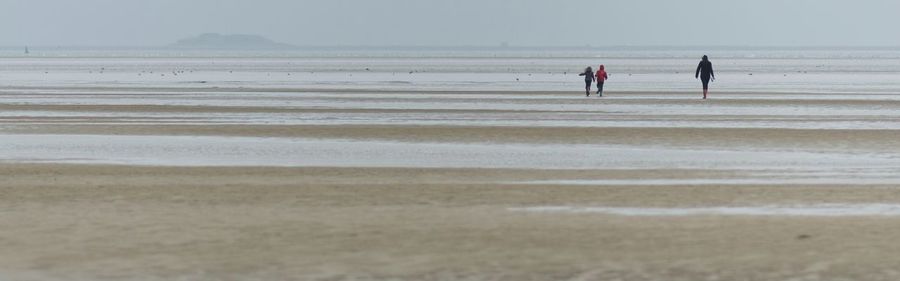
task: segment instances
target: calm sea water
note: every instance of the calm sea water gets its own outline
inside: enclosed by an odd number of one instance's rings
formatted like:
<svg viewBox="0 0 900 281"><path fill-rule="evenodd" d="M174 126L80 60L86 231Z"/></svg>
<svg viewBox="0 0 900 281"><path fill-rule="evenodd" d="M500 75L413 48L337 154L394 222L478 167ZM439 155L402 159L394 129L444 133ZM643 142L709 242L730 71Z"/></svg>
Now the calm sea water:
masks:
<svg viewBox="0 0 900 281"><path fill-rule="evenodd" d="M7 86L57 86L248 87L327 89L449 90L470 91L493 90L526 91L531 90L578 91L584 86L577 74L588 66L605 65L612 76L605 88L609 91L635 91L680 92L697 90L699 83L692 75L701 55L709 55L715 66L718 79L712 86L715 91L846 93L900 93L900 49L877 48L839 49L805 48L785 49L763 48L750 49L646 48L568 49L395 49L374 50L360 49L312 49L289 51L195 51L142 49L34 48L26 55L23 48L0 49L0 84Z"/></svg>

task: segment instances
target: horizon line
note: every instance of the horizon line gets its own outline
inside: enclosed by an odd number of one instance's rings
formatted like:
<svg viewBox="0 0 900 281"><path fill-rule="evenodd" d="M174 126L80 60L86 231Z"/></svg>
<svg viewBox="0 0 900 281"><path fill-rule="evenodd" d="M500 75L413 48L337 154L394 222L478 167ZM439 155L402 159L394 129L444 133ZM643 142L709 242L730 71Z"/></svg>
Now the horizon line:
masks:
<svg viewBox="0 0 900 281"><path fill-rule="evenodd" d="M0 49L32 48L45 49L75 48L79 49L90 48L135 49L160 49L183 50L291 50L314 49L445 49L529 49L565 49L580 50L603 49L624 49L628 48L643 49L760 49L900 49L900 45L723 45L663 45L659 44L635 45L602 45L598 46L586 45L455 45L342 45L298 45L288 44L282 47L260 48L223 47L219 48L200 48L180 47L169 45L49 45L20 45L0 44Z"/></svg>

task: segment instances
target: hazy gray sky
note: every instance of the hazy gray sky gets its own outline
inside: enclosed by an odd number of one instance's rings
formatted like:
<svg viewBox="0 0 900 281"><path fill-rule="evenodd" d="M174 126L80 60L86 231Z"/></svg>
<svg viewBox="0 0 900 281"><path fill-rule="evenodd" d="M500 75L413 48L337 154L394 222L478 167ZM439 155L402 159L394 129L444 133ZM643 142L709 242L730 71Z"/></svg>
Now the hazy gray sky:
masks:
<svg viewBox="0 0 900 281"><path fill-rule="evenodd" d="M0 0L0 45L91 45L142 46L165 45L181 38L208 32L258 34L277 41L298 45L497 45L504 41L515 46L704 45L809 46L813 45L900 46L900 1L894 0Z"/></svg>

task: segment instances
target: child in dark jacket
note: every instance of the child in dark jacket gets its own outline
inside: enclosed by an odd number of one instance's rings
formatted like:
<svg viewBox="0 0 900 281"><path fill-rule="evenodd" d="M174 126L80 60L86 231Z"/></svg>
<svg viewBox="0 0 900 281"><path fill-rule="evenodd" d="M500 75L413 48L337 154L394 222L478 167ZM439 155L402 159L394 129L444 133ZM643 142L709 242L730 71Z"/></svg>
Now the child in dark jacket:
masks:
<svg viewBox="0 0 900 281"><path fill-rule="evenodd" d="M591 67L587 67L583 73L579 74L579 76L583 76L585 77L585 81L586 87L585 86L586 96L590 96L591 85L595 78L593 70Z"/></svg>

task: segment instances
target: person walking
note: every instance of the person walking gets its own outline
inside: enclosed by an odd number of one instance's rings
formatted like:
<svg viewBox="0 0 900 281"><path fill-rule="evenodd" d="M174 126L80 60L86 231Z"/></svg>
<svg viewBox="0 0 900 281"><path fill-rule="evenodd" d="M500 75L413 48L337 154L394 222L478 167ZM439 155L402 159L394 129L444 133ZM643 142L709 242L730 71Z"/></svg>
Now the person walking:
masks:
<svg viewBox="0 0 900 281"><path fill-rule="evenodd" d="M605 72L605 67L604 65L600 65L598 71L597 71L595 76L598 89L597 92L598 97L602 97L603 95L604 84L607 79L608 79L608 75L606 71Z"/></svg>
<svg viewBox="0 0 900 281"><path fill-rule="evenodd" d="M698 78L701 80L703 87L703 99L707 99L709 83L711 81L715 81L715 77L712 64L709 60L708 56L704 55L696 70L695 75L695 79Z"/></svg>
<svg viewBox="0 0 900 281"><path fill-rule="evenodd" d="M585 78L585 85L586 96L588 96L589 98L591 87L591 86L595 78L593 70L591 67L587 67L583 73L579 74L579 76L584 76Z"/></svg>

